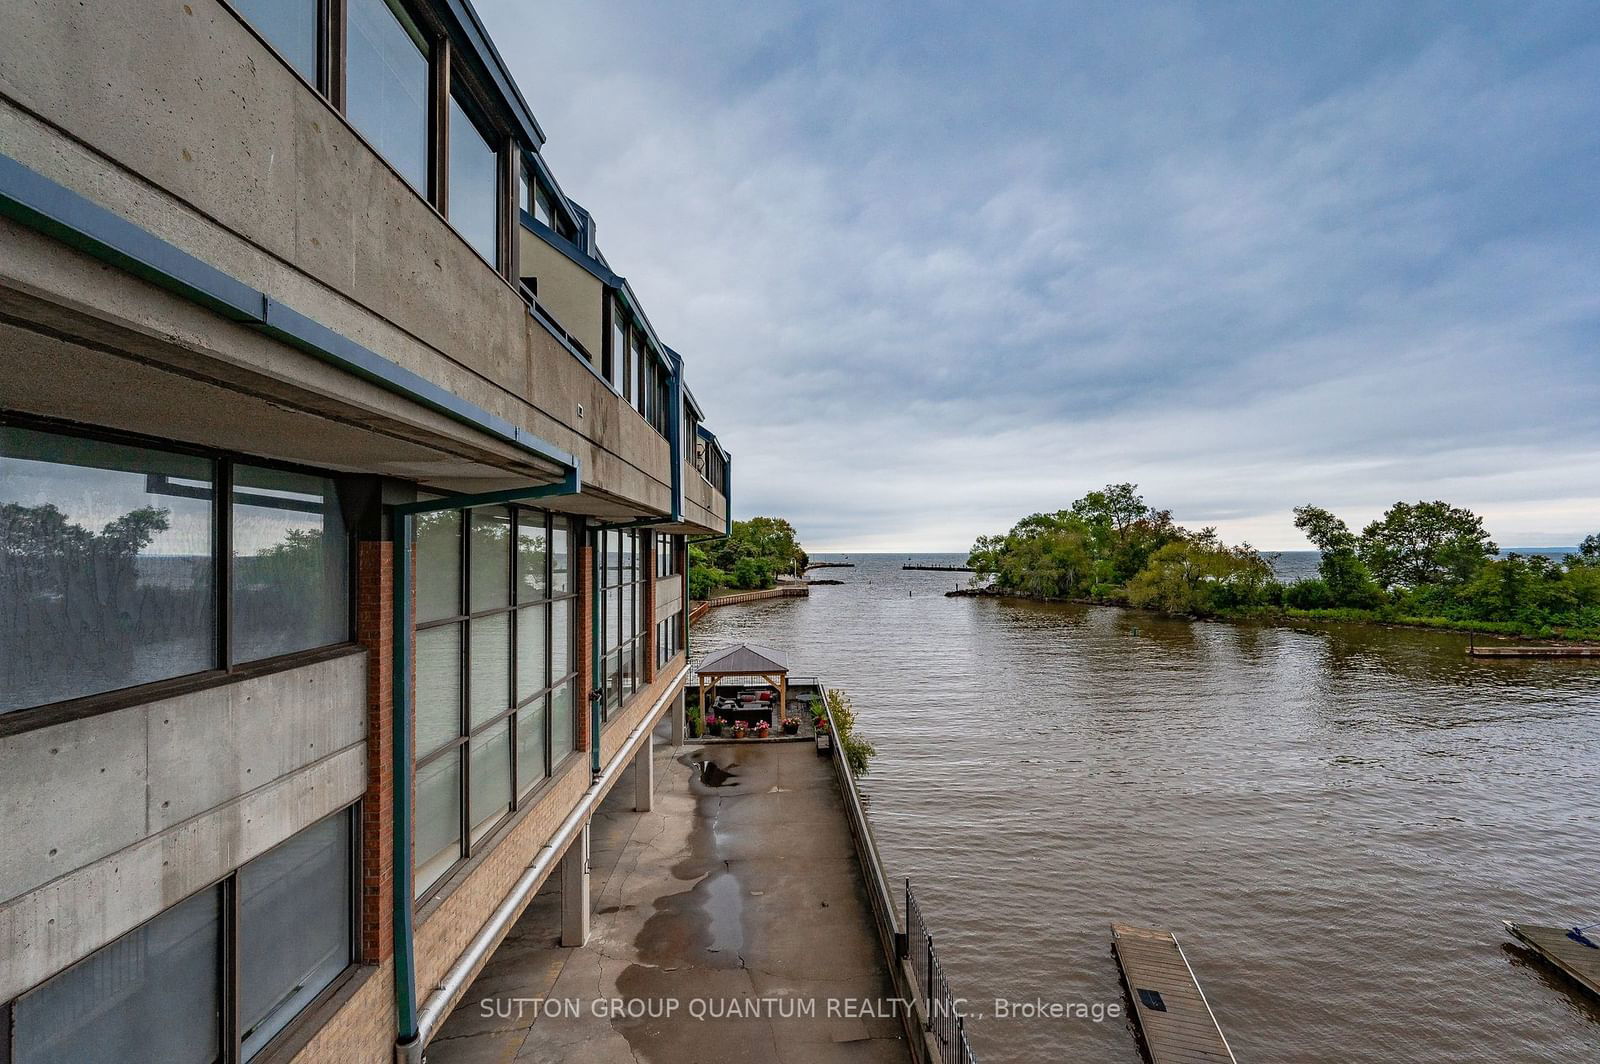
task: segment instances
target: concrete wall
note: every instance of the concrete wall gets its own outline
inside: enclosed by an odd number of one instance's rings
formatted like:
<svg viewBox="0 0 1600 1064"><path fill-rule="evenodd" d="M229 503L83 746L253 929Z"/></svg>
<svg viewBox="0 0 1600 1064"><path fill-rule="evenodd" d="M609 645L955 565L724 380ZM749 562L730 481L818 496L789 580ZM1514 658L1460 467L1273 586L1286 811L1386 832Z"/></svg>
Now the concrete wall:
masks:
<svg viewBox="0 0 1600 1064"><path fill-rule="evenodd" d="M63 5L47 0L21 0L8 6L0 42L0 151L391 360L580 457L586 485L656 511L670 508L668 445L547 333L511 286L474 253L439 214L377 156L339 114L297 78L217 0L130 0L110 5ZM102 290L115 276L92 262L79 278L67 275L46 294L187 349L171 363L188 375L211 371L207 359L253 366L264 341L218 319L202 325L168 320L163 298L135 293L116 300ZM563 324L593 330L598 358L598 285L588 321ZM318 369L281 358L285 369L314 379ZM159 362L165 354L157 348L139 355Z"/></svg>
<svg viewBox="0 0 1600 1064"><path fill-rule="evenodd" d="M323 817L359 798L365 786L366 655L354 652L332 659L0 739L0 823L6 824L6 843L0 850L0 991L1 1002L53 975Z"/></svg>
<svg viewBox="0 0 1600 1064"><path fill-rule="evenodd" d="M654 621L658 623L680 612L682 608L683 578L679 573L669 576L656 579L655 586L655 600Z"/></svg>
<svg viewBox="0 0 1600 1064"><path fill-rule="evenodd" d="M537 277L537 298L569 334L575 337L594 358L598 369L602 356L604 287L598 279L537 236L519 226L520 249L519 272L522 277Z"/></svg>
<svg viewBox="0 0 1600 1064"><path fill-rule="evenodd" d="M725 531L727 506L725 497L710 484L693 465L692 461L686 461L684 472L684 518L686 522L706 527L717 533Z"/></svg>

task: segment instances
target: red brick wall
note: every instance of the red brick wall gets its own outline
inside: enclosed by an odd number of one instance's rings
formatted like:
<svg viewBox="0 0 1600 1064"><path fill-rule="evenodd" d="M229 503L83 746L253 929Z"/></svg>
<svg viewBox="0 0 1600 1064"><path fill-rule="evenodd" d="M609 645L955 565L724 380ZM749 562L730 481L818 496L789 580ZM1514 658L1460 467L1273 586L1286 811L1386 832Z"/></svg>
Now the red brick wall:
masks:
<svg viewBox="0 0 1600 1064"><path fill-rule="evenodd" d="M393 544L388 542L360 542L357 557L357 639L368 651L367 732L367 784L362 806L361 917L359 956L362 963L377 965L393 955L392 899L393 895L393 700L392 681L393 651Z"/></svg>

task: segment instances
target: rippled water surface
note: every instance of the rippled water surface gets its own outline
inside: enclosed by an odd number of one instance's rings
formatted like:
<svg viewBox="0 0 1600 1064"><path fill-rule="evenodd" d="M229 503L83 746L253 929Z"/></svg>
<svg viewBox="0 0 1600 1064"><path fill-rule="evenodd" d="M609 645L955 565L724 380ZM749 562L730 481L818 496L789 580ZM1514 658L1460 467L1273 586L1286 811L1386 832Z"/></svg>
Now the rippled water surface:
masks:
<svg viewBox="0 0 1600 1064"><path fill-rule="evenodd" d="M789 650L795 673L815 673L854 696L863 730L880 749L865 788L891 875L913 878L951 981L982 1015L995 999L1122 1003L1124 999L1108 940L1112 920L1166 927L1177 933L1241 1062L1511 1062L1600 1060L1600 1009L1506 939L1502 917L1566 924L1600 920L1600 667L1570 662L1473 662L1464 656L1465 636L1354 626L1295 629L1172 620L1116 609L942 597L964 576L900 571L905 555L862 555L854 568L813 572L846 583L813 588L812 597L714 609L693 633L694 655L748 638ZM969 1023L975 1050L988 1062L1139 1061L1126 1021L1020 1020L978 1015Z"/></svg>

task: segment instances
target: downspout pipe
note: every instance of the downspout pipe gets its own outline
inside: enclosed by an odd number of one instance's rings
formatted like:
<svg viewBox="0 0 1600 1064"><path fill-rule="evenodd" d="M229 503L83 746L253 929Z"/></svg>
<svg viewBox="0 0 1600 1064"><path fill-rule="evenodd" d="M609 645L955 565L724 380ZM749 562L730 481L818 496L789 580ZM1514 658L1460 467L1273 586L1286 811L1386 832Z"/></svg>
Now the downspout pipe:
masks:
<svg viewBox="0 0 1600 1064"><path fill-rule="evenodd" d="M412 720L414 709L411 639L414 568L411 547L417 516L431 512L578 494L581 490L581 476L575 462L558 483L470 495L458 495L390 507L394 539L394 583L392 609L393 645L392 651L394 820L393 855L393 910L395 953L395 993L397 1024L396 1060L420 1061L423 1043L417 1006L412 839L413 814L410 769L414 754Z"/></svg>
<svg viewBox="0 0 1600 1064"><path fill-rule="evenodd" d="M551 870L628 765L641 743L649 738L661 716L688 675L685 667L624 741L612 763L596 775L576 805L538 852L450 970L441 978L417 1017L417 1036L410 1042L396 1047L396 1064L422 1064L424 1046L437 1034L450 1009L470 983L472 977L497 946Z"/></svg>

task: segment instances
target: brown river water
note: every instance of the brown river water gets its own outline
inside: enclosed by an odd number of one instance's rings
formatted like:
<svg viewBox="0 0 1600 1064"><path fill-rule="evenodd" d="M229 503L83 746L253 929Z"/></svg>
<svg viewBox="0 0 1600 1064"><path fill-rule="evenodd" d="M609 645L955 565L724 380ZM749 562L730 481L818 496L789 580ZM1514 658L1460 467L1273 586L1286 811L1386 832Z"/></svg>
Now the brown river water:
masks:
<svg viewBox="0 0 1600 1064"><path fill-rule="evenodd" d="M845 583L813 588L812 596L711 610L691 636L692 657L746 639L788 650L795 674L815 674L854 697L862 731L879 749L863 788L891 878L911 877L955 993L966 998L972 1046L983 1062L1140 1061L1127 1018L1001 1018L995 1001L1127 1005L1108 940L1111 921L1168 928L1177 934L1241 1062L1489 1062L1600 1061L1600 1008L1505 936L1503 917L1564 925L1600 921L1600 665L1576 662L1467 660L1465 635L1347 625L1300 629L1166 619L1129 610L944 597L964 576L899 570L906 555L856 555L857 568L813 572Z"/></svg>

